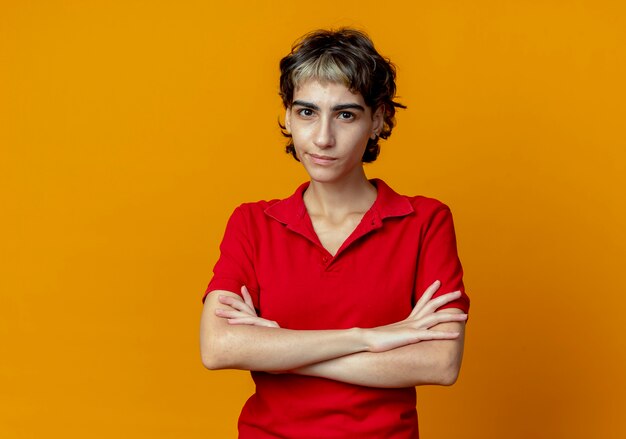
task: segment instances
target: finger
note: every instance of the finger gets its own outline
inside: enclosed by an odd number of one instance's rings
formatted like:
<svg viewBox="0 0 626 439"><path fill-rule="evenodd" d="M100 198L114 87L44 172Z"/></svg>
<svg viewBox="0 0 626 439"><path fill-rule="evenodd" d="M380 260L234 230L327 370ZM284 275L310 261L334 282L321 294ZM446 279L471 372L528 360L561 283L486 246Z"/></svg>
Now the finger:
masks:
<svg viewBox="0 0 626 439"><path fill-rule="evenodd" d="M428 330L423 332L420 337L420 341L437 340L452 340L457 338L460 336L460 332L452 331L440 331Z"/></svg>
<svg viewBox="0 0 626 439"><path fill-rule="evenodd" d="M278 326L276 322L256 317L248 316L238 318L228 319L228 323L232 325L245 325L256 326L269 327L273 327L277 328Z"/></svg>
<svg viewBox="0 0 626 439"><path fill-rule="evenodd" d="M216 309L215 311L215 315L219 317L224 318L231 319L229 318L248 317L254 317L256 316L251 316L250 314L232 309L229 310L225 309Z"/></svg>
<svg viewBox="0 0 626 439"><path fill-rule="evenodd" d="M427 288L418 301L414 307L409 317L413 317L416 314L430 301L432 297L441 285L441 281L437 280Z"/></svg>
<svg viewBox="0 0 626 439"><path fill-rule="evenodd" d="M243 303L243 299L238 296L237 297L227 296L219 296L219 301L220 303L228 306L235 309L240 309L244 306L246 306L244 302Z"/></svg>
<svg viewBox="0 0 626 439"><path fill-rule="evenodd" d="M421 328L430 328L437 325L441 323L458 322L463 322L467 320L467 314L438 312L429 315L420 319L415 321L416 325Z"/></svg>
<svg viewBox="0 0 626 439"><path fill-rule="evenodd" d="M228 304L233 301L238 301L242 302L243 300L240 296L236 295L231 296L229 295L224 295L220 294L218 297L219 302L221 303Z"/></svg>
<svg viewBox="0 0 626 439"><path fill-rule="evenodd" d="M242 298L243 296L244 301L250 308L254 310L254 305L250 294L246 286L245 285L241 287ZM255 314L256 316L256 311Z"/></svg>
<svg viewBox="0 0 626 439"><path fill-rule="evenodd" d="M461 297L462 294L461 291L456 291L444 294L436 298L432 299L421 309L415 314L414 318L420 318L430 313L433 313L442 306L443 306L456 300Z"/></svg>
<svg viewBox="0 0 626 439"><path fill-rule="evenodd" d="M254 308L250 308L247 304L243 302L243 299L238 296L234 297L235 296L219 296L219 300L221 304L227 305L237 310L248 313L248 314L256 316L256 311L255 313Z"/></svg>

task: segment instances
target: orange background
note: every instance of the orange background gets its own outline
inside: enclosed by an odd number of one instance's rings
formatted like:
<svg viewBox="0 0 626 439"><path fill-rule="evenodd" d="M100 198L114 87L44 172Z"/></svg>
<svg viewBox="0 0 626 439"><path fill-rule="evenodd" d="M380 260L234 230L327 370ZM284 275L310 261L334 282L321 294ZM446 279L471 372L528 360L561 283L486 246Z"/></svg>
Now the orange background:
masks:
<svg viewBox="0 0 626 439"><path fill-rule="evenodd" d="M276 121L283 112L277 95L278 63L294 39L313 28L351 25L369 31L380 51L398 64L400 100L410 108L398 115L398 127L367 175L385 178L398 192L435 196L452 206L472 309L462 375L454 388L418 388L420 420L424 438L626 438L626 347L622 312L626 306L626 293L621 274L626 261L625 7L622 1L399 1L395 2L147 1L1 1L0 5L0 162L2 274L0 278L0 438L74 437L234 438L239 409L253 388L246 371L205 371L200 362L197 336L202 294L216 259L225 221L239 202L287 196L307 175L284 152Z"/></svg>

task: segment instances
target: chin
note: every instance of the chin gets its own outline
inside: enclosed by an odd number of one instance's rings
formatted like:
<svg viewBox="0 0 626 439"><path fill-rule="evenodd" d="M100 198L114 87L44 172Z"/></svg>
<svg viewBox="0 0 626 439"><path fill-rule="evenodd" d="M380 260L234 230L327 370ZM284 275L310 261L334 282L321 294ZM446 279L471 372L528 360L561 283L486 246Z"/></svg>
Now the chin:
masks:
<svg viewBox="0 0 626 439"><path fill-rule="evenodd" d="M318 183L337 183L346 180L352 180L351 175L340 171L339 173L337 169L306 169L308 175L311 181L314 181Z"/></svg>
<svg viewBox="0 0 626 439"><path fill-rule="evenodd" d="M339 179L338 176L330 173L322 172L307 172L310 179L310 180L321 183L328 183L336 181Z"/></svg>

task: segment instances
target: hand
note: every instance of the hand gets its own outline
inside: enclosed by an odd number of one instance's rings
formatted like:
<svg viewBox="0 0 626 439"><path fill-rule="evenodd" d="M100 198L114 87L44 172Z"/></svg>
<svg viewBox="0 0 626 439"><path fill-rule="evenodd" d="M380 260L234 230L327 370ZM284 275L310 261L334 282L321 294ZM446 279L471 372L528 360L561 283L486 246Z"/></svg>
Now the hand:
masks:
<svg viewBox="0 0 626 439"><path fill-rule="evenodd" d="M241 290L243 299L238 297L224 296L220 295L218 299L220 303L229 307L231 309L216 309L215 314L219 317L227 319L229 324L238 325L244 325L259 326L279 328L279 325L274 321L258 317L250 295L246 287L242 285Z"/></svg>
<svg viewBox="0 0 626 439"><path fill-rule="evenodd" d="M429 329L441 323L454 322L464 322L467 318L467 314L453 312L437 311L440 307L457 299L461 296L461 292L457 291L445 294L434 299L431 298L441 285L438 280L428 287L407 318L399 322L366 330L366 340L369 352L384 352L395 348L428 340L448 340L457 338L460 334L459 332L440 331Z"/></svg>

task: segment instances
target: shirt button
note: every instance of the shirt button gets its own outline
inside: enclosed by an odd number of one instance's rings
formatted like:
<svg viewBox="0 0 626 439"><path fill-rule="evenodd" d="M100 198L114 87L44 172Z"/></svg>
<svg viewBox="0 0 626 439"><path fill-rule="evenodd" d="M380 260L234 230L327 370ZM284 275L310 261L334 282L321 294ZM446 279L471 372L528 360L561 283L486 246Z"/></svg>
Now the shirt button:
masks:
<svg viewBox="0 0 626 439"><path fill-rule="evenodd" d="M322 260L325 264L328 260L328 257L326 256L325 255L322 259Z"/></svg>

